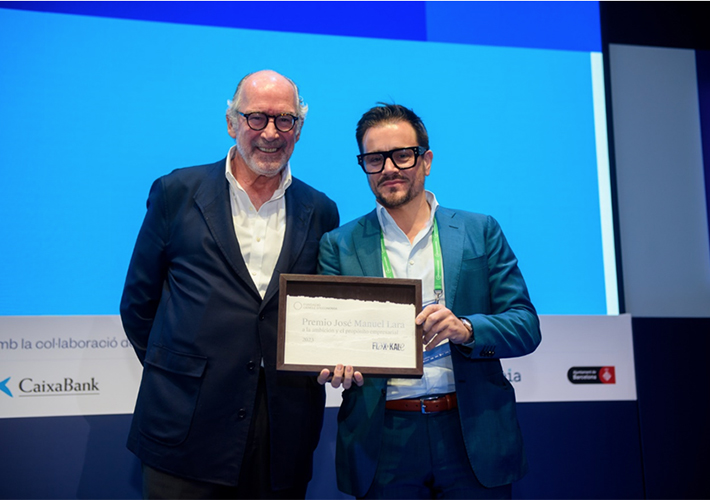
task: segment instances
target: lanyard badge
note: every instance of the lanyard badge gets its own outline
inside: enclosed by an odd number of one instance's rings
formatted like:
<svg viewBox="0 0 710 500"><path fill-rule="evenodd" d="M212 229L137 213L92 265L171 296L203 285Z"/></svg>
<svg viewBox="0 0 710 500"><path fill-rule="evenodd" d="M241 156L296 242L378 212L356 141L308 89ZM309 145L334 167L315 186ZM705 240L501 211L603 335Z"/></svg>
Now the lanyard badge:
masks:
<svg viewBox="0 0 710 500"><path fill-rule="evenodd" d="M440 303L443 293L443 262L437 220L434 219L432 235L432 242L434 262L434 285L435 303ZM395 278L394 273L387 252L383 233L382 230L380 234L381 250L384 276L388 278Z"/></svg>
<svg viewBox="0 0 710 500"><path fill-rule="evenodd" d="M434 219L432 234L432 242L434 262L434 294L435 298L433 303L439 304L443 295L443 261L437 221ZM424 363L426 364L451 354L449 343L445 342L431 351L424 351ZM383 266L384 276L388 278L394 278L394 272L386 250L383 232L381 231L380 235L382 260Z"/></svg>

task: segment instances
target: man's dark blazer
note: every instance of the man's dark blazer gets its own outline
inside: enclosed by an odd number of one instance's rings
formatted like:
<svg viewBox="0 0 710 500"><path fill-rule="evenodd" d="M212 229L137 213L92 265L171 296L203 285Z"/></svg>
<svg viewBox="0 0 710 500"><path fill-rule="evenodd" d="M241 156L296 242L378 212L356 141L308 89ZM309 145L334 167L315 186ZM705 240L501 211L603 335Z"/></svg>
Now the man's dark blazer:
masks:
<svg viewBox="0 0 710 500"><path fill-rule="evenodd" d="M466 449L475 475L484 486L493 487L508 484L522 477L528 469L516 414L514 389L503 373L499 358L522 356L534 351L541 340L539 321L514 255L496 221L489 216L447 209L439 206L436 213L443 257L446 306L458 316L466 316L473 324L475 339L474 349L452 344L451 352L460 417ZM386 378L365 377L365 385L345 390L338 418L338 433L336 447L336 470L339 489L351 495L364 496L372 483L380 451L386 399ZM321 240L318 271L323 274L382 277L382 267L379 221L374 211L327 234Z"/></svg>
<svg viewBox="0 0 710 500"><path fill-rule="evenodd" d="M338 226L339 220L336 203L294 177L286 193L286 227L283 247L263 301L249 274L236 238L231 213L229 188L223 160L213 164L177 170L157 180L151 188L146 215L131 259L120 307L123 326L143 366L143 374L127 445L145 464L174 475L227 485L236 485L252 415L260 369L263 358L271 434L272 486L277 489L304 483L312 477L312 454L317 445L322 425L325 400L324 388L312 377L276 372L278 285L280 273L316 273L318 243L322 234Z"/></svg>

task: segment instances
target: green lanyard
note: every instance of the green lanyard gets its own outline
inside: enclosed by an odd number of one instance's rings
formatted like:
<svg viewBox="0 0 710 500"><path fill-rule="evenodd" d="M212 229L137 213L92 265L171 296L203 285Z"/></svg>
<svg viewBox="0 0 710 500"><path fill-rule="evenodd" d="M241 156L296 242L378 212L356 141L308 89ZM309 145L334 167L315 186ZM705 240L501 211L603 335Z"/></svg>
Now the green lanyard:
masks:
<svg viewBox="0 0 710 500"><path fill-rule="evenodd" d="M434 218L432 237L432 241L434 261L434 282L435 302L439 303L443 293L443 270L442 255L438 227L436 218ZM382 260L385 277L390 278L394 278L394 274L386 249L384 237L382 230L380 235Z"/></svg>

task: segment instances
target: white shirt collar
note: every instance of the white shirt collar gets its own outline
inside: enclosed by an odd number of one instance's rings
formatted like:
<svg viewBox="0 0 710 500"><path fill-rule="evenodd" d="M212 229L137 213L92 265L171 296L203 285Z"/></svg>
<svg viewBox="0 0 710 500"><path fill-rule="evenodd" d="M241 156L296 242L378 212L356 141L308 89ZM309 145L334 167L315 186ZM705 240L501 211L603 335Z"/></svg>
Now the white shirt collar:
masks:
<svg viewBox="0 0 710 500"><path fill-rule="evenodd" d="M378 202L376 202L376 211L379 223L386 238L389 238L388 231L398 231L403 233L385 207ZM426 199L431 209L429 220L423 231L428 231L433 225L436 210L438 207L438 202L435 196L432 192L425 190Z"/></svg>

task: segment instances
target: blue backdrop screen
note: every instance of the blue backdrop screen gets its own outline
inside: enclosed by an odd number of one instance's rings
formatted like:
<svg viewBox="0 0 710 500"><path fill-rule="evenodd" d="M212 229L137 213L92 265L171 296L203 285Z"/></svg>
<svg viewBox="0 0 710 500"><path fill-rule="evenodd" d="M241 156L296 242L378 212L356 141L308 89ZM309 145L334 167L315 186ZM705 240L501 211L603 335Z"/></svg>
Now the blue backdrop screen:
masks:
<svg viewBox="0 0 710 500"><path fill-rule="evenodd" d="M0 315L77 315L116 314L128 262L143 215L149 187L154 179L176 168L220 160L231 145L223 113L239 79L248 72L270 67L296 80L311 109L291 163L294 175L322 190L338 203L343 223L373 209L374 201L356 161L355 125L362 113L381 100L413 107L428 127L435 159L427 183L442 205L491 214L500 222L517 256L540 314L613 314L616 282L609 277L608 240L602 236L612 217L603 204L607 157L604 117L599 115L600 51L597 3L375 2L216 2L80 2L0 3L0 164L4 187L0 202L0 232L3 240L0 267Z"/></svg>

